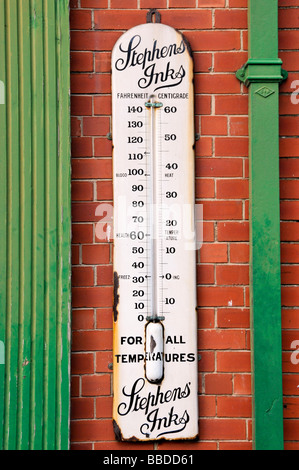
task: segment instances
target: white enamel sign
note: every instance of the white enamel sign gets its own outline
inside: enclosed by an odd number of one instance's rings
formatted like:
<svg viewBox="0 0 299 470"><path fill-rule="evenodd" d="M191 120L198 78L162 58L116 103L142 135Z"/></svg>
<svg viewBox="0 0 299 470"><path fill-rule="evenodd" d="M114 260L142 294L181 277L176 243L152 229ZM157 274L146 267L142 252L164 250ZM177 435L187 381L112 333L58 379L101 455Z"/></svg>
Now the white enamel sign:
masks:
<svg viewBox="0 0 299 470"><path fill-rule="evenodd" d="M194 209L194 129L193 100L193 65L188 46L182 35L171 27L162 24L148 23L133 28L123 34L114 47L112 57L113 139L114 217L114 331L113 372L114 402L113 415L116 437L121 440L196 439L198 432L197 335L196 312L196 283Z"/></svg>

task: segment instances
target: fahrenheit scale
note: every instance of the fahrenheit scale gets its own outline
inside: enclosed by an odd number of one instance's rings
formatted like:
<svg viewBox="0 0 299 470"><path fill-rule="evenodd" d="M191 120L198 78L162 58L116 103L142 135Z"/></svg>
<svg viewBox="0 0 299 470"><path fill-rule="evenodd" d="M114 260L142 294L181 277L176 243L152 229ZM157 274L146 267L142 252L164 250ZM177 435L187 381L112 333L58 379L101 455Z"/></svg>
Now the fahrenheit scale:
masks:
<svg viewBox="0 0 299 470"><path fill-rule="evenodd" d="M122 440L196 439L198 433L198 417L196 289L194 202L194 127L193 104L193 66L189 48L183 36L171 27L158 23L148 23L129 29L117 42L112 52L113 152L114 203L114 307L113 384L114 398L113 415L116 438Z"/></svg>

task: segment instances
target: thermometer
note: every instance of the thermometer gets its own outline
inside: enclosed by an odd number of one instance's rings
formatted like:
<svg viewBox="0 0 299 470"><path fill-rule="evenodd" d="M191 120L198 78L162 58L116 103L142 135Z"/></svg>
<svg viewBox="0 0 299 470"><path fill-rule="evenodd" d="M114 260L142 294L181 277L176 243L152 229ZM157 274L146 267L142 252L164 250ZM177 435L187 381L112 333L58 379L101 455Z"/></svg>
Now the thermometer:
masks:
<svg viewBox="0 0 299 470"><path fill-rule="evenodd" d="M194 201L194 152L193 67L189 47L183 36L171 27L157 23L147 23L133 28L123 34L114 47L112 55L112 92L113 114L112 119L114 198L114 269L113 410L114 427L117 440L195 439L198 433L196 288Z"/></svg>

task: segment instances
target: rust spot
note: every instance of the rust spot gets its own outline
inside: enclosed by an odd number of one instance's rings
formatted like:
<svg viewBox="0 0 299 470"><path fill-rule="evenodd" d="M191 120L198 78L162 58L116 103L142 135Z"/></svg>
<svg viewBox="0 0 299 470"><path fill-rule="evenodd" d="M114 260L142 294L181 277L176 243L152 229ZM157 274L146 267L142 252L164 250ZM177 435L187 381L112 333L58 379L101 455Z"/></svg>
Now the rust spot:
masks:
<svg viewBox="0 0 299 470"><path fill-rule="evenodd" d="M118 314L117 306L118 308L119 300L119 296L118 292L119 286L119 278L117 272L114 272L114 297L113 308L114 322L118 321L117 320Z"/></svg>
<svg viewBox="0 0 299 470"><path fill-rule="evenodd" d="M118 425L114 419L113 421L113 428L115 435L116 440L118 441L122 441L123 439L121 431Z"/></svg>
<svg viewBox="0 0 299 470"><path fill-rule="evenodd" d="M152 335L151 334L150 343L150 351L152 354L156 346L156 343Z"/></svg>

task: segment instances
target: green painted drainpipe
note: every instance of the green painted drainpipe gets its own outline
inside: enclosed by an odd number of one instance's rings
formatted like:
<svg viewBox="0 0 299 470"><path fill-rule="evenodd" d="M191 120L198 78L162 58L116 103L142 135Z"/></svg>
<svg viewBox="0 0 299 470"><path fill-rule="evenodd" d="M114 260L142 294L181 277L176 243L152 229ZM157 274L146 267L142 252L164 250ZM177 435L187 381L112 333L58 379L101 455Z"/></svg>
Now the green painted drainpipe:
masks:
<svg viewBox="0 0 299 470"><path fill-rule="evenodd" d="M252 378L253 408L253 441L255 450L282 450L284 445L283 434L282 366L281 329L281 290L280 267L280 210L279 187L279 84L287 77L287 73L281 69L282 62L278 57L278 0L249 0L248 14L249 26L249 61L237 72L237 76L249 89L249 133L250 201L250 290L251 324Z"/></svg>

